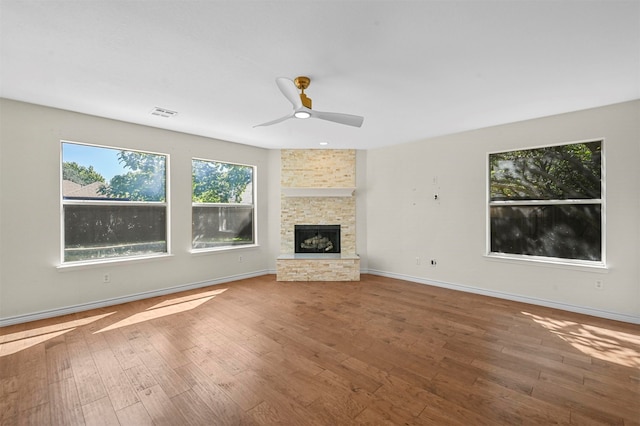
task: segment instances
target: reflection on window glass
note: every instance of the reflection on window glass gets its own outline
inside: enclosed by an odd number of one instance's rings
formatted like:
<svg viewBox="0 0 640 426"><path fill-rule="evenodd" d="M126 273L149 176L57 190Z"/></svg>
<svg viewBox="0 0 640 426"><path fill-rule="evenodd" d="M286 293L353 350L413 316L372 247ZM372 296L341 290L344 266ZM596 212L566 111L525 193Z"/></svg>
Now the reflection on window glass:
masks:
<svg viewBox="0 0 640 426"><path fill-rule="evenodd" d="M603 260L602 217L602 141L596 141L543 148L496 153L489 156L490 174L490 253L496 253L534 256L563 259L599 262Z"/></svg>
<svg viewBox="0 0 640 426"><path fill-rule="evenodd" d="M601 168L601 141L594 142L515 151L494 154L490 154L490 166L491 180L490 193L492 201L501 200L542 200L565 199L595 199L600 198L602 169Z"/></svg>
<svg viewBox="0 0 640 426"><path fill-rule="evenodd" d="M193 248L197 249L235 245L253 244L253 206L193 206Z"/></svg>
<svg viewBox="0 0 640 426"><path fill-rule="evenodd" d="M105 205L64 205L65 227L65 261L73 261L159 253L167 252L166 233L166 207L162 205Z"/></svg>
<svg viewBox="0 0 640 426"><path fill-rule="evenodd" d="M63 262L69 262L164 253L168 251L166 235L166 156L162 155L62 142L62 198L64 218L64 247Z"/></svg>
<svg viewBox="0 0 640 426"><path fill-rule="evenodd" d="M491 252L506 253L559 258L597 261L601 260L601 235L600 231L601 215L601 205L578 204L580 205L518 206L499 206L491 207Z"/></svg>
<svg viewBox="0 0 640 426"><path fill-rule="evenodd" d="M193 159L192 164L192 198L193 202L192 217L192 248L197 249L215 248L251 244L255 243L253 190L254 184L254 167L204 160Z"/></svg>

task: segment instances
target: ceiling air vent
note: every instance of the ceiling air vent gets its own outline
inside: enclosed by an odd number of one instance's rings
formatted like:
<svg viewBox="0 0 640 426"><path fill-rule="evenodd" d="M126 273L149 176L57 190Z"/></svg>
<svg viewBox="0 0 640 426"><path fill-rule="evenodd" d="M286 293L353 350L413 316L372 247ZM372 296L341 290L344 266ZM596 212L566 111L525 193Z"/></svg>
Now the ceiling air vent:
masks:
<svg viewBox="0 0 640 426"><path fill-rule="evenodd" d="M167 118L176 116L179 112L169 110L164 108L156 107L151 111L151 115Z"/></svg>

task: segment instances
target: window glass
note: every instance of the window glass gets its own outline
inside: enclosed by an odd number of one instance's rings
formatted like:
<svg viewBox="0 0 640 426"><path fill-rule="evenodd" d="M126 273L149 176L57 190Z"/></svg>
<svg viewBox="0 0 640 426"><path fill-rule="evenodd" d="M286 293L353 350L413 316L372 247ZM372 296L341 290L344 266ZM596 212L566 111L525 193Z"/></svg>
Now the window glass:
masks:
<svg viewBox="0 0 640 426"><path fill-rule="evenodd" d="M540 200L563 199L593 199L600 198L602 169L601 168L601 142L593 142L558 146L493 154L490 155L491 177L491 200Z"/></svg>
<svg viewBox="0 0 640 426"><path fill-rule="evenodd" d="M601 234L600 230L601 216L601 206L597 204L585 204L572 205L509 206L499 206L491 207L491 252L506 253L569 259L578 259L596 261L601 260Z"/></svg>
<svg viewBox="0 0 640 426"><path fill-rule="evenodd" d="M64 262L82 261L163 253L167 253L166 186L166 156L164 155L62 142L62 185Z"/></svg>
<svg viewBox="0 0 640 426"><path fill-rule="evenodd" d="M192 199L193 203L192 216L192 247L196 249L219 248L221 247L254 244L255 240L254 211L254 167L206 160L193 159L192 164Z"/></svg>
<svg viewBox="0 0 640 426"><path fill-rule="evenodd" d="M490 233L489 249L491 253L522 255L585 261L603 262L602 141L591 142L489 154L490 186L489 219Z"/></svg>

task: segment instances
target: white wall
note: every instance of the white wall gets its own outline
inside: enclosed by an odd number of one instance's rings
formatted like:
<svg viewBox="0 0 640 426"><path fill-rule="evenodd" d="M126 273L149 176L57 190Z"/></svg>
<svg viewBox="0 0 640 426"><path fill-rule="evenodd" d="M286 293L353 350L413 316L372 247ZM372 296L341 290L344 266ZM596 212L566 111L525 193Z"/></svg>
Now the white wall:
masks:
<svg viewBox="0 0 640 426"><path fill-rule="evenodd" d="M360 257L360 267L362 272L366 272L368 269L367 242L367 193L366 189L367 181L367 151L361 150L356 150L356 190L355 194L356 200L356 252Z"/></svg>
<svg viewBox="0 0 640 426"><path fill-rule="evenodd" d="M366 190L368 269L374 273L526 301L640 323L640 127L640 100L611 106L495 127L368 151L366 162L367 171ZM606 177L606 234L607 270L600 270L516 261L497 261L485 258L486 234L487 153L497 151L604 138ZM595 290L595 280L604 280L604 290ZM430 259L437 259L437 267L428 265ZM433 197L434 193L440 194L436 202Z"/></svg>
<svg viewBox="0 0 640 426"><path fill-rule="evenodd" d="M218 282L266 273L269 264L267 212L269 208L269 151L258 148L142 126L8 100L0 100L0 140L1 148L0 189L0 325L33 318L31 314L47 315L64 312L67 307L90 306L96 302L116 300L140 293L169 291L178 286L196 286L210 282ZM171 257L63 269L57 268L60 263L60 140L64 140L165 153L170 155L170 172ZM257 166L258 227L260 247L239 249L205 254L190 254L191 240L191 157L242 163ZM102 284L102 275L109 272L112 283ZM243 263L238 261L242 253Z"/></svg>

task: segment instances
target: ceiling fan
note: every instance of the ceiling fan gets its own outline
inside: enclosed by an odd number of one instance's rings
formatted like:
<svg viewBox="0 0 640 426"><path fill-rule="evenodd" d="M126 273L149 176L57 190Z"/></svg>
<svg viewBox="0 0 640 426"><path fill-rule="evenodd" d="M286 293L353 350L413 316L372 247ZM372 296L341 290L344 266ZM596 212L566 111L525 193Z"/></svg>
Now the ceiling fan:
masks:
<svg viewBox="0 0 640 426"><path fill-rule="evenodd" d="M325 120L356 127L361 127L364 117L354 115L339 113L317 111L312 109L312 103L311 99L307 97L304 91L310 85L310 78L303 76L299 76L293 81L287 78L281 77L276 79L276 84L285 97L292 103L294 109L292 113L286 116L253 127L267 126L279 123L291 118L297 118L301 119L314 118ZM302 92L298 93L297 89Z"/></svg>

